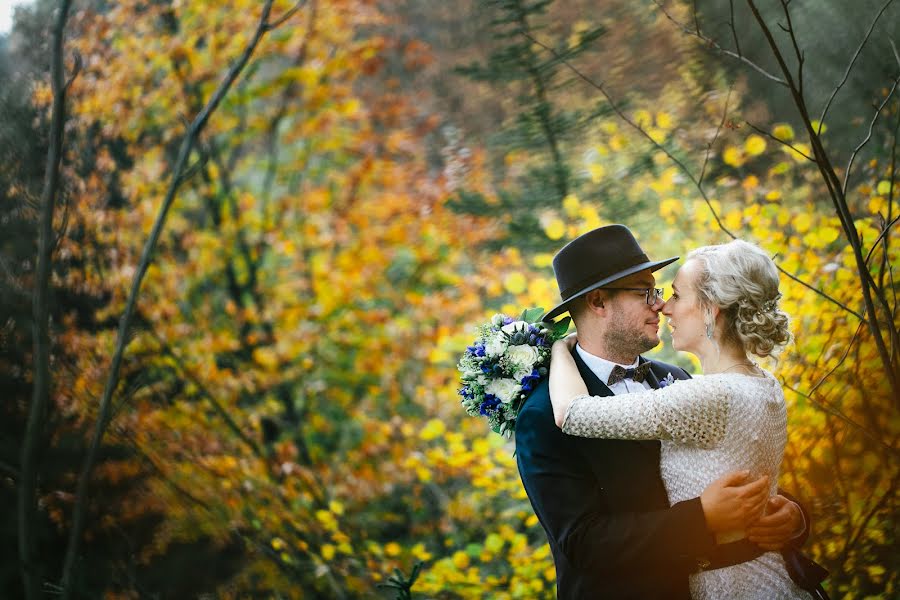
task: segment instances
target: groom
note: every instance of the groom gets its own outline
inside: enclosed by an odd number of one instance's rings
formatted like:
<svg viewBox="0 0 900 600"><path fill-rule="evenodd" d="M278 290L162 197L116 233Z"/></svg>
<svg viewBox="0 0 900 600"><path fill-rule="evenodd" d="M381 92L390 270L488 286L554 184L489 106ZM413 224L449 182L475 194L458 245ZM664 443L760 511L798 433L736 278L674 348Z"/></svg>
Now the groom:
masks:
<svg viewBox="0 0 900 600"><path fill-rule="evenodd" d="M731 473L711 484L700 497L670 506L659 472L660 446L658 441L603 440L567 436L555 425L546 378L526 400L516 420L516 455L521 479L535 512L547 534L556 567L558 595L560 599L689 599L688 575L699 569L726 566L754 558L757 554L747 542L717 548L714 533L747 529L751 539L765 549L779 548L805 527L799 506L778 495L769 502L768 515L753 524L767 502L767 479L748 481L745 473ZM603 397L659 387L674 379L690 378L682 368L639 357L658 344L659 310L664 306L652 273L678 259L650 261L626 226L612 225L586 233L561 249L552 262L563 301L543 317L548 321L568 310L577 326L579 344L573 355L591 394Z"/></svg>

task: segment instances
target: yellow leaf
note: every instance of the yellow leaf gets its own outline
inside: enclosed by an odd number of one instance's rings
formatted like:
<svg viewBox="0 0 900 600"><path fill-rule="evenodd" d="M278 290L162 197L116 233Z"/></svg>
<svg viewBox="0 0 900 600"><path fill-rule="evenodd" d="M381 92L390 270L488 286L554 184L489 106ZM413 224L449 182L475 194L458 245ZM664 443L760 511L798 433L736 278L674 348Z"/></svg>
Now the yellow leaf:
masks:
<svg viewBox="0 0 900 600"><path fill-rule="evenodd" d="M868 206L870 212L876 214L880 213L886 209L887 205L886 199L881 196L874 196L870 198Z"/></svg>
<svg viewBox="0 0 900 600"><path fill-rule="evenodd" d="M327 562L333 559L335 555L335 547L330 544L324 544L321 549L321 555Z"/></svg>
<svg viewBox="0 0 900 600"><path fill-rule="evenodd" d="M810 228L812 221L811 217L805 213L801 213L793 218L792 224L795 230L800 233L806 233Z"/></svg>
<svg viewBox="0 0 900 600"><path fill-rule="evenodd" d="M744 179L741 185L742 185L743 189L750 191L758 187L759 185L759 179L755 175L751 175Z"/></svg>
<svg viewBox="0 0 900 600"><path fill-rule="evenodd" d="M776 201L781 199L783 194L778 190L771 190L765 196L766 200L772 201Z"/></svg>
<svg viewBox="0 0 900 600"><path fill-rule="evenodd" d="M331 501L329 504L329 510L333 513L337 515L342 515L344 511L344 507L340 502L336 501Z"/></svg>
<svg viewBox="0 0 900 600"><path fill-rule="evenodd" d="M542 268L548 267L552 265L553 255L549 253L539 253L533 257L532 261L535 267Z"/></svg>
<svg viewBox="0 0 900 600"><path fill-rule="evenodd" d="M818 120L812 120L811 123L813 130L820 134L824 134L828 129L825 123L822 123Z"/></svg>
<svg viewBox="0 0 900 600"><path fill-rule="evenodd" d="M784 141L791 141L794 137L794 132L791 126L787 124L779 124L774 127L772 132L773 136L778 139Z"/></svg>
<svg viewBox="0 0 900 600"><path fill-rule="evenodd" d="M757 156L765 152L767 145L765 139L761 136L754 134L748 137L745 143L745 151L751 156Z"/></svg>
<svg viewBox="0 0 900 600"><path fill-rule="evenodd" d="M785 148L791 155L794 160L798 162L803 162L807 160L806 156L812 156L812 152L810 148L807 144L799 143L794 144L792 148Z"/></svg>
<svg viewBox="0 0 900 600"><path fill-rule="evenodd" d="M602 164L596 163L592 163L588 168L588 170L591 180L594 184L598 183L602 180L605 175L605 169Z"/></svg>
<svg viewBox="0 0 900 600"><path fill-rule="evenodd" d="M728 213L725 217L724 222L726 228L733 231L740 228L742 224L742 215L740 211L733 211Z"/></svg>
<svg viewBox="0 0 900 600"><path fill-rule="evenodd" d="M876 190L879 195L888 195L891 190L891 182L884 180L878 182Z"/></svg>
<svg viewBox="0 0 900 600"><path fill-rule="evenodd" d="M509 293L516 294L520 294L524 292L527 286L527 281L524 275L518 272L513 272L506 276L504 283L504 287Z"/></svg>
<svg viewBox="0 0 900 600"><path fill-rule="evenodd" d="M456 568L461 570L466 568L469 566L470 562L468 555L462 551L458 551L453 554L452 559L453 564Z"/></svg>
<svg viewBox="0 0 900 600"><path fill-rule="evenodd" d="M667 198L660 202L659 212L662 217L674 217L683 211L683 204L680 200L673 198Z"/></svg>
<svg viewBox="0 0 900 600"><path fill-rule="evenodd" d="M494 554L495 554L501 550L504 544L504 541L502 537L496 533L491 533L486 538L484 546L486 550Z"/></svg>
<svg viewBox="0 0 900 600"><path fill-rule="evenodd" d="M659 128L666 130L671 129L673 123L671 115L665 112L661 112L656 114L656 123Z"/></svg>
<svg viewBox="0 0 900 600"><path fill-rule="evenodd" d="M634 112L634 122L640 127L645 129L652 125L652 117L650 113L645 110L641 109Z"/></svg>
<svg viewBox="0 0 900 600"><path fill-rule="evenodd" d="M744 158L740 150L736 147L732 146L728 146L723 153L722 159L724 163L734 167L740 167L744 162Z"/></svg>
<svg viewBox="0 0 900 600"><path fill-rule="evenodd" d="M569 194L562 200L562 206L567 215L571 217L576 217L580 208L580 204L579 200L575 194Z"/></svg>
<svg viewBox="0 0 900 600"><path fill-rule="evenodd" d="M565 234L565 225L559 218L553 218L545 226L545 232L548 238L552 240L560 240Z"/></svg>
<svg viewBox="0 0 900 600"><path fill-rule="evenodd" d="M446 427L443 421L439 419L430 419L420 433L419 437L425 441L429 441L443 435L446 431Z"/></svg>
<svg viewBox="0 0 900 600"><path fill-rule="evenodd" d="M394 557L398 556L401 552L402 548L398 543L394 542L390 542L384 546L385 553L389 556Z"/></svg>

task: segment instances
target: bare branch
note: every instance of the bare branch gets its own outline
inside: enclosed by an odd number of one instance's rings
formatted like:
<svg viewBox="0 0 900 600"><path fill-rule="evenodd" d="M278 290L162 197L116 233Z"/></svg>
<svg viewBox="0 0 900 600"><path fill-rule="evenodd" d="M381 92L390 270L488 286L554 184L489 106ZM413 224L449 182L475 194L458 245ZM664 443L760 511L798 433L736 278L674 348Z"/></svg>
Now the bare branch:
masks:
<svg viewBox="0 0 900 600"><path fill-rule="evenodd" d="M829 109L836 96L843 87L847 81L854 65L871 35L876 25L884 12L894 0L887 0L870 25L863 39L857 48L852 58L845 71L843 78L833 91L824 108L819 119L819 134ZM898 58L898 64L900 64L900 58ZM891 39L891 44L893 47L893 42Z"/></svg>
<svg viewBox="0 0 900 600"><path fill-rule="evenodd" d="M886 105L890 100L900 81L900 76L894 82L889 92L881 104L877 108L875 113L869 125L867 135L853 151L847 165L842 186L843 193L846 194L847 192L849 180L853 163L856 157L860 151L871 139L875 123Z"/></svg>
<svg viewBox="0 0 900 600"><path fill-rule="evenodd" d="M890 230L900 219L900 214L897 218L896 216L890 223L886 223L881 232L872 245L866 257L865 262L867 266L875 250L880 242L886 237Z"/></svg>
<svg viewBox="0 0 900 600"><path fill-rule="evenodd" d="M855 311L838 300L808 283L802 280L793 274L784 269L776 263L778 270L797 283L816 293L816 294L841 308L861 321L865 323L867 320L864 315Z"/></svg>
<svg viewBox="0 0 900 600"><path fill-rule="evenodd" d="M25 598L32 600L42 597L39 572L34 563L39 555L36 536L38 463L37 452L43 440L44 422L49 409L51 384L49 323L50 319L50 281L52 269L52 254L55 243L53 220L60 187L60 167L63 157L66 93L67 89L64 79L64 34L70 6L70 0L60 0L53 26L50 54L50 79L52 94L50 136L44 182L41 198L38 247L32 307L33 321L33 365L32 396L21 451L17 512L19 534L18 547Z"/></svg>
<svg viewBox="0 0 900 600"><path fill-rule="evenodd" d="M865 532L869 522L876 513L889 501L895 498L894 493L897 487L900 476L895 476L892 480L889 489L885 491L884 495L875 503L859 524L855 532L844 548L839 564L845 564L848 556L853 547L859 540L862 534Z"/></svg>
<svg viewBox="0 0 900 600"><path fill-rule="evenodd" d="M159 345L162 352L172 358L180 371L200 392L210 403L215 411L223 420L231 431L244 443L249 447L258 458L264 458L264 454L256 442L246 434L234 420L225 408L208 389L202 381L188 369L184 360L172 347L156 334L151 328L149 332Z"/></svg>
<svg viewBox="0 0 900 600"><path fill-rule="evenodd" d="M793 26L789 8L789 0L782 0L781 2L787 22L787 27L782 27L789 36L796 56L798 61L798 74L797 78L798 86L798 90L800 97L804 97L804 88L803 71L805 59L803 53L799 47L795 32Z"/></svg>
<svg viewBox="0 0 900 600"><path fill-rule="evenodd" d="M718 138L727 118L730 99L733 89L730 87L727 95L723 112L722 119L717 128L714 136L708 145L699 177L697 185L701 186L703 181L711 153L713 147Z"/></svg>
<svg viewBox="0 0 900 600"><path fill-rule="evenodd" d="M100 403L94 433L78 481L76 502L73 513L70 535L65 557L62 580L62 600L69 600L74 592L73 585L76 558L84 523L87 492L87 487L99 447L108 425L113 394L117 388L120 368L129 331L143 279L148 269L158 240L161 235L169 209L173 203L194 145L207 123L247 64L264 35L272 29L269 21L273 0L266 0L261 12L260 20L251 39L240 56L232 65L207 103L191 123L187 131L177 158L169 186L150 234L144 246L120 322L109 374Z"/></svg>
<svg viewBox="0 0 900 600"><path fill-rule="evenodd" d="M729 0L729 7L730 13L729 24L732 34L733 39L735 46L736 51L739 56L742 56L742 52L740 46L738 36L734 25L735 21L734 16L734 0Z"/></svg>
<svg viewBox="0 0 900 600"><path fill-rule="evenodd" d="M75 51L74 56L74 62L73 66L72 73L69 78L64 85L64 88L67 92L71 85L77 77L83 67L83 60L81 54Z"/></svg>
<svg viewBox="0 0 900 600"><path fill-rule="evenodd" d="M766 78L780 85L786 86L787 82L783 79L769 72L744 56L740 53L726 49L710 38L705 37L699 30L693 31L689 28L685 26L676 19L665 9L660 0L653 0L656 5L664 14L668 19L686 34L697 38L706 45L725 55L736 59L750 67Z"/></svg>
<svg viewBox="0 0 900 600"><path fill-rule="evenodd" d="M654 147L662 152L679 167L695 186L711 212L720 230L733 239L737 238L724 224L712 204L701 183L686 166L665 147L652 138L647 132L625 114L608 93L603 85L592 80L566 60L560 59L558 54L551 48L527 33L522 33L531 41L551 53L577 76L591 86L598 90L606 99L615 113L624 121L649 141ZM788 272L776 263L777 269L796 282L813 291L820 296L840 307L864 322L864 317L858 313L824 292L801 280L796 276Z"/></svg>
<svg viewBox="0 0 900 600"><path fill-rule="evenodd" d="M881 440L866 428L846 416L831 405L819 400L814 399L810 395L800 391L788 383L786 380L782 379L781 384L784 388L793 392L802 397L823 411L838 418L859 431L864 435L877 444L882 447L893 455L900 456L900 451Z"/></svg>
<svg viewBox="0 0 900 600"><path fill-rule="evenodd" d="M816 163L815 159L788 142L779 138L748 121L744 121L747 125L759 133L789 148L796 153L801 155L810 161Z"/></svg>
<svg viewBox="0 0 900 600"><path fill-rule="evenodd" d="M270 31L279 27L288 20L296 13L300 10L300 9L306 2L306 0L300 0L281 17L273 22L266 24L266 31Z"/></svg>
<svg viewBox="0 0 900 600"><path fill-rule="evenodd" d="M805 100L794 82L789 68L769 28L755 4L754 0L745 0L764 35L779 66L788 83L790 92L795 104L800 113L810 138L817 164L853 252L867 315L867 322L894 396L900 403L900 371L894 368L885 343L881 324L877 318L875 307L869 282L868 271L865 265L858 233L846 201L845 185L842 186L820 137L813 127Z"/></svg>

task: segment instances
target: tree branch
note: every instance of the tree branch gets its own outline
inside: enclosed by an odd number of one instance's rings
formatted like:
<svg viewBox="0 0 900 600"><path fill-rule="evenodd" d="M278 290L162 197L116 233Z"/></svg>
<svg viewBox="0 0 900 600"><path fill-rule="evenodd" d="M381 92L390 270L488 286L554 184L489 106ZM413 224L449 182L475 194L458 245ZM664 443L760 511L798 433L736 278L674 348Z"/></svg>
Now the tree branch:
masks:
<svg viewBox="0 0 900 600"><path fill-rule="evenodd" d="M710 38L705 37L701 32L698 25L696 30L692 30L681 23L677 20L665 9L660 0L653 0L654 4L658 7L669 20L686 34L697 38L706 45L725 55L738 60L742 62L768 79L780 85L786 86L787 82L783 79L771 73L747 58L742 53L732 51L726 49ZM694 12L696 20L696 7Z"/></svg>
<svg viewBox="0 0 900 600"><path fill-rule="evenodd" d="M789 148L793 151L802 156L810 161L816 163L815 158L810 156L804 152L800 150L790 143L786 141L776 137L772 134L753 124L748 121L744 121L747 125L759 133Z"/></svg>
<svg viewBox="0 0 900 600"><path fill-rule="evenodd" d="M875 114L870 122L868 131L866 136L853 151L847 165L842 186L843 193L846 195L853 162L860 151L871 139L875 123L886 105L889 101L900 82L900 76L894 82L889 92L881 104L877 108Z"/></svg>
<svg viewBox="0 0 900 600"><path fill-rule="evenodd" d="M601 93L618 116L649 141L654 147L662 152L679 167L682 172L688 177L698 190L712 214L720 230L733 239L737 238L722 222L700 182L691 172L684 163L677 158L665 147L657 142L642 128L624 113L601 84L594 81L564 59L559 59L561 63L571 70L574 74ZM865 322L865 317L824 292L805 282L786 270L776 263L776 267L788 277ZM558 54L554 50L527 33L523 33L523 35L558 58Z"/></svg>
<svg viewBox="0 0 900 600"><path fill-rule="evenodd" d="M109 373L100 404L94 434L78 480L77 496L64 564L62 580L62 600L70 600L73 593L73 578L84 519L88 483L97 453L108 424L112 397L116 389L128 332L135 310L140 288L165 223L167 214L173 203L185 168L195 143L211 117L247 64L264 35L273 28L269 21L273 0L266 0L261 12L261 16L253 36L236 62L232 65L208 102L194 119L187 131L177 158L168 190L143 250L119 326L116 344Z"/></svg>
<svg viewBox="0 0 900 600"><path fill-rule="evenodd" d="M36 543L37 497L38 464L37 453L43 442L44 424L48 410L51 384L49 323L50 317L50 281L52 266L52 252L55 245L53 222L60 182L60 167L63 155L66 91L64 76L64 34L70 6L70 0L60 0L52 32L50 64L50 79L52 94L50 137L41 203L37 260L33 298L33 380L32 395L21 453L21 467L18 496L18 546L25 596L28 600L35 600L41 597L40 572L36 563L39 554Z"/></svg>
<svg viewBox="0 0 900 600"><path fill-rule="evenodd" d="M817 133L820 133L829 109L833 101L848 79L854 65L860 54L870 37L877 23L885 11L894 0L887 0L870 25L862 41L857 48L852 58L845 71L843 78L833 91L824 108L819 119L819 125Z"/></svg>

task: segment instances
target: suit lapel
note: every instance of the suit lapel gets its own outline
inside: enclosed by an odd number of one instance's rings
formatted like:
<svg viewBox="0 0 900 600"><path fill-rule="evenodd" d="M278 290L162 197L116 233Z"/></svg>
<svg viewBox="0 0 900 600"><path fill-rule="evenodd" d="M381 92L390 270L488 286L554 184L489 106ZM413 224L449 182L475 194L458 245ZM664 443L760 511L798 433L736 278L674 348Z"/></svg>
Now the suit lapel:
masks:
<svg viewBox="0 0 900 600"><path fill-rule="evenodd" d="M573 349L572 354L581 375L587 387L590 394L596 396L613 396L614 394L604 382L602 382L583 360L577 351Z"/></svg>
<svg viewBox="0 0 900 600"><path fill-rule="evenodd" d="M645 381L654 389L659 389L659 381L658 377L654 371L653 367L656 366L651 363L651 366L647 373ZM650 361L641 356L639 359L639 364L643 364Z"/></svg>

